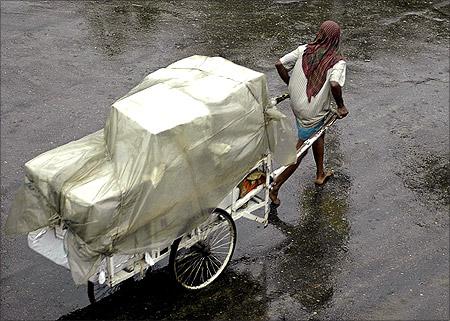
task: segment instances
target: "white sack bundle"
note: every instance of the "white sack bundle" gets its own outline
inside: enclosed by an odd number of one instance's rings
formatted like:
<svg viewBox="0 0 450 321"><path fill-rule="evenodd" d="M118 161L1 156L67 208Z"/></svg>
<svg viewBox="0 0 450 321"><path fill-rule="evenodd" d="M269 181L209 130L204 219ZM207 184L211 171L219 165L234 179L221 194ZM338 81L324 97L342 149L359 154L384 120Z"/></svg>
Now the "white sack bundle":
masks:
<svg viewBox="0 0 450 321"><path fill-rule="evenodd" d="M9 233L24 233L63 222L67 229L65 244L72 276L77 284L84 283L94 273L105 256L117 253L131 254L171 245L172 241L204 221L207 216L260 159L270 151L275 152L280 164L295 162L295 139L287 129L286 119L270 104L265 75L218 57L193 56L182 60L149 75L125 96L113 104L105 129L47 152L26 163L26 179L14 202L6 227Z"/></svg>

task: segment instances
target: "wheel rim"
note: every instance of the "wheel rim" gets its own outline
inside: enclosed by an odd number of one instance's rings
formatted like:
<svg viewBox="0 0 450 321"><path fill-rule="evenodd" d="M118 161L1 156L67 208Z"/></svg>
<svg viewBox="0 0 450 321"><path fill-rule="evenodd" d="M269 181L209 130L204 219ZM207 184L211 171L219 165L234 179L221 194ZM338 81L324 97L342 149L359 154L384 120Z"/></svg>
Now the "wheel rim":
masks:
<svg viewBox="0 0 450 321"><path fill-rule="evenodd" d="M220 213L214 212L205 224L198 228L195 236L190 238L196 243L193 245L179 248L176 254L174 265L175 276L178 282L187 289L198 289L206 286L218 277L225 268L230 260L234 250L235 242L235 230L234 225L230 218ZM181 245L185 242L189 244L189 237L184 237L181 241Z"/></svg>
<svg viewBox="0 0 450 321"><path fill-rule="evenodd" d="M111 287L105 284L98 284L100 283L88 281L88 296L89 300L91 303L95 303L116 292L120 289L120 285L117 285L113 287Z"/></svg>

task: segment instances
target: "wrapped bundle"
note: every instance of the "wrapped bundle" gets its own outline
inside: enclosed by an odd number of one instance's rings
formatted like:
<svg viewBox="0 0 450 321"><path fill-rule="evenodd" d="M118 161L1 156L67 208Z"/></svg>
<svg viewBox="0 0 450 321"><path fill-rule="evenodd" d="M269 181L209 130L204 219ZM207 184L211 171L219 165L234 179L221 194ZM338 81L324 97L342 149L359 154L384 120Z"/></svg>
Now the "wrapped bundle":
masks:
<svg viewBox="0 0 450 321"><path fill-rule="evenodd" d="M170 245L173 240L197 226L246 175L251 168L270 150L280 156L277 160L284 165L295 160L295 139L284 131L283 116L271 106L267 94L267 83L264 75L218 57L193 56L182 60L149 75L136 87L112 105L105 129L45 153L26 163L26 179L14 203L7 222L7 231L15 233L24 233L63 222L66 227L65 246L72 275L76 283L83 283L94 273L105 256L117 253L132 254Z"/></svg>

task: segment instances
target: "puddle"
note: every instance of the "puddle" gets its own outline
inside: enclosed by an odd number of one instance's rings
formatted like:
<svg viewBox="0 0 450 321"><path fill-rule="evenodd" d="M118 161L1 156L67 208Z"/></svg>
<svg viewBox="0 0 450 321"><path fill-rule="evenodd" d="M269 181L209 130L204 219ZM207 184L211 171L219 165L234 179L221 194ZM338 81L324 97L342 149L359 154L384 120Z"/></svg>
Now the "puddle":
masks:
<svg viewBox="0 0 450 321"><path fill-rule="evenodd" d="M282 292L286 292L309 312L314 312L327 306L332 300L334 292L334 275L339 272L339 265L346 255L350 229L350 224L346 216L348 209L348 199L351 186L351 178L341 170L343 159L339 144L339 132L338 128L334 128L326 135L326 158L328 165L335 169L335 176L330 179L324 187L319 187L307 185L299 199L300 207L300 217L296 226L284 222L277 216L270 216L270 223L276 227L286 236L286 240L278 248L282 254L274 271L269 272L275 274L274 279L278 280L281 285L275 286Z"/></svg>
<svg viewBox="0 0 450 321"><path fill-rule="evenodd" d="M449 197L450 193L450 177L449 164L450 154L437 155L428 153L428 154L415 153L413 160L409 160L406 166L407 172L397 173L397 175L403 178L405 185L419 195L420 199L425 203L437 207L445 206L448 208L450 201Z"/></svg>
<svg viewBox="0 0 450 321"><path fill-rule="evenodd" d="M347 193L349 186L347 177L341 176L333 178L334 183L327 183L332 189L339 186L340 192L316 188L306 188L302 196L301 201L302 214L298 225L291 225L282 221L276 216L271 218L270 222L282 231L288 239L282 244L283 258L276 269L277 279L281 281L280 289L284 289L310 311L324 306L331 300L334 291L333 282L333 274L339 262L347 251L346 245L349 237L350 225L345 215L348 209L347 198Z"/></svg>
<svg viewBox="0 0 450 321"><path fill-rule="evenodd" d="M89 35L87 39L95 49L107 56L114 56L133 51L132 43L142 41L154 45L154 41L164 41L155 38L155 33L166 33L166 37L163 50L180 50L189 54L219 55L252 68L274 68L261 62L261 58L270 55L278 57L292 50L298 45L312 40L321 22L328 19L336 20L341 24L343 31L343 53L350 60L363 60L372 59L372 55L380 50L407 49L414 45L411 41L419 35L426 37L431 42L439 42L447 41L449 7L447 3L436 1L373 1L353 0L343 5L330 1L310 1L280 0L272 2L250 1L235 1L231 7L227 2L215 1L190 1L176 2L168 1L138 1L131 3L116 1L106 3L84 2L79 12L85 17Z"/></svg>

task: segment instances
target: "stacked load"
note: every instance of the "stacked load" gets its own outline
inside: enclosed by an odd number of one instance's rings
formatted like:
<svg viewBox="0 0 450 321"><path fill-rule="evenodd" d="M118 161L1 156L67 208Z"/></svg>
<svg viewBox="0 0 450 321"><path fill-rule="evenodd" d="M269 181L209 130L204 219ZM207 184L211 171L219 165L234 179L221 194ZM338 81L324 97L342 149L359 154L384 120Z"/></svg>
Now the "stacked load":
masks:
<svg viewBox="0 0 450 321"><path fill-rule="evenodd" d="M16 198L7 222L7 231L14 233L24 233L63 222L66 227L65 242L69 265L76 283L83 283L94 273L105 256L117 253L131 254L167 246L175 239L200 224L225 196L247 175L249 170L269 151L277 151L280 163L286 164L295 159L294 141L283 131L285 126L283 116L271 105L267 95L267 83L264 75L218 57L193 56L182 60L149 75L136 87L112 105L105 129L47 152L26 163L26 180Z"/></svg>

